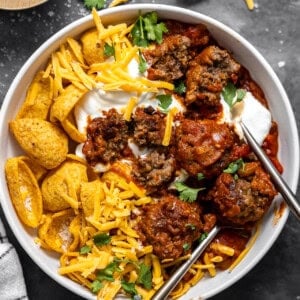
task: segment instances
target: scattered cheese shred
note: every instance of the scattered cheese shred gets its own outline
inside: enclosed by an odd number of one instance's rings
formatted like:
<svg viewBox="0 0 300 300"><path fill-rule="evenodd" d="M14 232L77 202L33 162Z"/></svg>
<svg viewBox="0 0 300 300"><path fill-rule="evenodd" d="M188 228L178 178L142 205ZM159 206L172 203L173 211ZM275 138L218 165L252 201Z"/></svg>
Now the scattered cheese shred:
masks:
<svg viewBox="0 0 300 300"><path fill-rule="evenodd" d="M254 1L252 0L245 0L248 8L249 10L253 10L254 8Z"/></svg>
<svg viewBox="0 0 300 300"><path fill-rule="evenodd" d="M168 112L166 121L166 125L163 139L162 144L164 146L168 146L170 142L172 133L173 121L174 117L177 112L177 108L175 107Z"/></svg>

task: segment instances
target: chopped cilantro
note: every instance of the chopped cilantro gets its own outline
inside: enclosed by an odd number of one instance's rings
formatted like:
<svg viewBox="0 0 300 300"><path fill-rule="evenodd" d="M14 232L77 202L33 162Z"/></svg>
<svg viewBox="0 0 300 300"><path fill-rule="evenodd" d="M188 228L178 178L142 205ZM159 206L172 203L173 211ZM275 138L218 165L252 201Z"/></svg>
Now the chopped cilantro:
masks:
<svg viewBox="0 0 300 300"><path fill-rule="evenodd" d="M175 186L180 195L179 196L180 199L187 202L194 202L197 198L199 190L200 191L204 189L205 188L192 188L186 185L185 183L177 181L176 183L175 181Z"/></svg>
<svg viewBox="0 0 300 300"><path fill-rule="evenodd" d="M96 280L93 281L91 285L91 291L96 294L100 291L99 290L103 287L103 285L100 281L96 279Z"/></svg>
<svg viewBox="0 0 300 300"><path fill-rule="evenodd" d="M147 69L147 63L142 54L140 50L139 51L139 66L138 64L139 71L140 73L144 73Z"/></svg>
<svg viewBox="0 0 300 300"><path fill-rule="evenodd" d="M179 83L175 85L174 92L175 92L180 95L184 94L186 91L186 87L183 81L180 81Z"/></svg>
<svg viewBox="0 0 300 300"><path fill-rule="evenodd" d="M206 176L202 173L198 173L197 176L197 178L199 181L204 179L205 177Z"/></svg>
<svg viewBox="0 0 300 300"><path fill-rule="evenodd" d="M222 95L225 101L229 106L231 108L238 102L242 101L246 94L246 91L243 89L237 89L233 83L232 82L228 82L228 84L226 85L222 91Z"/></svg>
<svg viewBox="0 0 300 300"><path fill-rule="evenodd" d="M172 96L169 94L160 94L162 95L157 95L156 97L159 101L160 102L159 106L164 112L168 112L167 111L172 102Z"/></svg>
<svg viewBox="0 0 300 300"><path fill-rule="evenodd" d="M185 227L189 227L191 230L195 230L196 228L197 227L193 224L189 224L191 223L187 224L186 223Z"/></svg>
<svg viewBox="0 0 300 300"><path fill-rule="evenodd" d="M98 234L93 237L93 242L94 240L95 245L100 246L106 245L110 243L111 237L106 233L101 233L99 234Z"/></svg>
<svg viewBox="0 0 300 300"><path fill-rule="evenodd" d="M208 234L207 232L203 232L200 236L198 240L199 240L199 244L200 243L207 238Z"/></svg>
<svg viewBox="0 0 300 300"><path fill-rule="evenodd" d="M86 8L90 9L90 10L94 8L99 9L103 9L105 7L106 1L107 0L84 0L84 4Z"/></svg>
<svg viewBox="0 0 300 300"><path fill-rule="evenodd" d="M114 56L115 54L115 50L113 45L109 45L108 43L105 43L104 48L104 55L107 57Z"/></svg>
<svg viewBox="0 0 300 300"><path fill-rule="evenodd" d="M183 247L184 251L186 251L190 249L190 244L189 243L185 243L184 245L183 243Z"/></svg>
<svg viewBox="0 0 300 300"><path fill-rule="evenodd" d="M225 169L223 171L224 173L235 174L240 168L244 168L244 162L242 158L239 159L229 164L229 166Z"/></svg>
<svg viewBox="0 0 300 300"><path fill-rule="evenodd" d="M118 266L118 262L114 261L107 265L107 267L103 269L98 271L97 274L97 278L100 282L104 280L113 282L114 280L113 274L116 272L120 272L121 270Z"/></svg>
<svg viewBox="0 0 300 300"><path fill-rule="evenodd" d="M139 270L138 274L137 283L142 285L148 290L150 290L152 287L152 273L150 267L143 263L139 265Z"/></svg>
<svg viewBox="0 0 300 300"><path fill-rule="evenodd" d="M167 32L168 31L164 23L163 22L159 23L157 23L158 19L157 13L155 12L149 12L144 15L140 15L137 20L131 31L132 41L133 39L133 44L142 47L146 47L152 42L156 42L160 44L162 41L163 33Z"/></svg>
<svg viewBox="0 0 300 300"><path fill-rule="evenodd" d="M86 254L90 252L91 251L91 247L87 245L86 245L82 247L81 246L79 253L82 254Z"/></svg>
<svg viewBox="0 0 300 300"><path fill-rule="evenodd" d="M129 294L133 296L138 294L137 290L135 288L135 283L131 282L127 282L124 280L122 280L121 283L121 285L124 291Z"/></svg>

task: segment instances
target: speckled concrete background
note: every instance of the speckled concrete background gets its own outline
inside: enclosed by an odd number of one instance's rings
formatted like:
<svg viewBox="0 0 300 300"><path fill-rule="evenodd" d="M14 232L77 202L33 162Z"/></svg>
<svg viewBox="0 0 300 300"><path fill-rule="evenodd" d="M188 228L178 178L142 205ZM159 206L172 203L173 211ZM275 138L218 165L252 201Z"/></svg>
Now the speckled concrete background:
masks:
<svg viewBox="0 0 300 300"><path fill-rule="evenodd" d="M247 8L243 0L195 0L135 1L131 3L158 3L170 4L191 9L208 15L215 18L228 25L245 37L264 55L279 77L285 88L295 111L298 127L300 127L300 0L256 0L256 8L251 13ZM69 0L65 1L49 0L48 2L36 8L23 11L0 11L0 98L1 104L14 77L29 56L48 38L69 23L90 13L85 9L82 0ZM214 300L230 299L257 300L300 300L300 227L295 218L291 215L279 238L268 253L252 271L237 283L217 296L213 297ZM5 223L11 241L15 246L20 256L24 271L27 288L30 299L57 299L69 299L80 300L81 298L64 289L53 281L36 266L19 245L9 229ZM0 218L3 219L3 214L0 209ZM297 196L300 196L299 185Z"/></svg>

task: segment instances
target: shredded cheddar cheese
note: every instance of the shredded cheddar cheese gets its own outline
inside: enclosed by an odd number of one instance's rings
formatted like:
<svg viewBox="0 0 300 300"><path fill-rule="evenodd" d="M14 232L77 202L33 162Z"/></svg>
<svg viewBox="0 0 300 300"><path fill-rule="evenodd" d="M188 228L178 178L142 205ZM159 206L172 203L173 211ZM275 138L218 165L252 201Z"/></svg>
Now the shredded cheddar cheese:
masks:
<svg viewBox="0 0 300 300"><path fill-rule="evenodd" d="M249 10L253 10L254 8L254 1L252 0L245 0L248 8Z"/></svg>
<svg viewBox="0 0 300 300"><path fill-rule="evenodd" d="M162 143L163 146L168 146L170 142L172 133L173 121L174 117L177 112L177 108L175 107L169 111L167 116L166 123L165 131Z"/></svg>

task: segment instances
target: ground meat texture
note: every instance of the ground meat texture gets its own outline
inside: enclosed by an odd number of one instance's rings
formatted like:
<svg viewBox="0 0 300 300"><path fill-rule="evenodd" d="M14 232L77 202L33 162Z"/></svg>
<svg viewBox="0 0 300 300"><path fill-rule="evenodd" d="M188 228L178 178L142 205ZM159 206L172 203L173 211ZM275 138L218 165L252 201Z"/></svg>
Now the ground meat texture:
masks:
<svg viewBox="0 0 300 300"><path fill-rule="evenodd" d="M174 179L174 175L176 170L176 163L175 158L171 156L167 157L167 155L154 150L144 157L139 157L134 163L132 172L133 176L137 181L144 186L149 194L154 191L159 190L165 186L163 185L170 183Z"/></svg>
<svg viewBox="0 0 300 300"><path fill-rule="evenodd" d="M200 218L200 209L198 205L194 203L191 204L180 200L174 196L170 195L162 197L159 202L146 206L144 212L138 225L138 232L140 233L140 237L144 245L148 245L149 244L153 246L153 253L161 259L171 258L175 259L190 252L192 244L201 234L202 230L202 224Z"/></svg>
<svg viewBox="0 0 300 300"><path fill-rule="evenodd" d="M148 75L147 75L150 80L162 80L166 81L171 82L184 76L186 70L188 66L188 63L191 58L189 54L188 48L190 47L191 42L189 38L181 35L173 35L167 37L163 40L162 44L156 45L154 49L146 50L143 51L143 54L149 66L147 70Z"/></svg>
<svg viewBox="0 0 300 300"><path fill-rule="evenodd" d="M147 147L152 146L161 145L164 136L165 128L165 123L166 123L165 119L166 115L155 110L151 107L144 108L137 108L133 116L134 129L133 140L138 146L143 147Z"/></svg>
<svg viewBox="0 0 300 300"><path fill-rule="evenodd" d="M87 128L87 139L84 145L82 150L85 156L88 163L93 166L100 162L106 164L114 161L122 157L125 150L127 150L128 146L127 140L129 136L128 127L126 122L121 115L117 113L116 109L112 109L107 112L104 112L104 116L93 119L89 124Z"/></svg>
<svg viewBox="0 0 300 300"><path fill-rule="evenodd" d="M221 91L226 85L229 79L236 83L240 66L230 55L228 51L223 50L216 46L209 46L204 49L195 59L190 62L190 66L186 75L186 96L185 98L186 106L196 101L208 105L214 106L219 104Z"/></svg>
<svg viewBox="0 0 300 300"><path fill-rule="evenodd" d="M226 150L231 149L234 143L234 132L225 124L219 124L211 120L199 120L197 121L184 119L176 129L176 139L175 156L177 161L190 175L195 176L199 173L203 173L205 176L210 177L212 172L211 168L219 159L220 161ZM223 167L222 164L219 166Z"/></svg>
<svg viewBox="0 0 300 300"><path fill-rule="evenodd" d="M208 193L208 199L212 200L220 217L221 220L228 223L236 225L242 225L260 220L268 209L276 193L276 191L267 173L265 173L261 167L257 167L254 171L254 176L250 176L245 178L240 177L236 178L231 174L223 173L217 178L215 185Z"/></svg>

